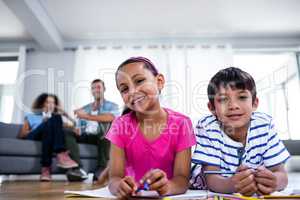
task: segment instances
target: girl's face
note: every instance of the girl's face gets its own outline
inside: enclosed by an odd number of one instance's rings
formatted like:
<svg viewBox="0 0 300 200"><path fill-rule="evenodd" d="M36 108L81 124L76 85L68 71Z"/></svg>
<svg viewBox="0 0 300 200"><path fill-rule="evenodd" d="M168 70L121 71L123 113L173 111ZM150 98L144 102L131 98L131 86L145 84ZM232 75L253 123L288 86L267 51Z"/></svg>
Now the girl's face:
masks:
<svg viewBox="0 0 300 200"><path fill-rule="evenodd" d="M160 92L163 88L164 84L164 78L161 74L154 76L151 71L144 67L144 63L140 62L132 63L123 66L117 73L116 80L118 89L126 106L132 110L138 112L143 113L152 112L159 108L159 102L158 97Z"/></svg>
<svg viewBox="0 0 300 200"><path fill-rule="evenodd" d="M54 97L50 96L48 96L44 104L44 111L47 112L54 112L55 108L55 101Z"/></svg>

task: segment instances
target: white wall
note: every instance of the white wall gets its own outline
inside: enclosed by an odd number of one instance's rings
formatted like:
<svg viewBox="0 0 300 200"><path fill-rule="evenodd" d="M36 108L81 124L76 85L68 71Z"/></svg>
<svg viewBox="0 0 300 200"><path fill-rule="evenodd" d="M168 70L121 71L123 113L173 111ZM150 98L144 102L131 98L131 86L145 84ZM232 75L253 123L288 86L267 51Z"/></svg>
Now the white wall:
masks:
<svg viewBox="0 0 300 200"><path fill-rule="evenodd" d="M73 78L73 71L75 56L74 52L70 51L66 51L55 53L44 52L38 51L28 52L27 54L25 71L26 75L24 82L24 98L25 112L27 112L30 108L34 99L42 92L54 93L58 95L61 101L63 106L66 110L70 111L71 93L72 84Z"/></svg>

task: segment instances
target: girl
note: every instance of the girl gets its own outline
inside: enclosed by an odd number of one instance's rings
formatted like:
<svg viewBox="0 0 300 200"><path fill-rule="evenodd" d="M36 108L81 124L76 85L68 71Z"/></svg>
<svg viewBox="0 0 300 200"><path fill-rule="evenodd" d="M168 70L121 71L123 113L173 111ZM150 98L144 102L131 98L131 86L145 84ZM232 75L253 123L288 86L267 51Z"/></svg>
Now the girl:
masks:
<svg viewBox="0 0 300 200"><path fill-rule="evenodd" d="M27 114L25 117L24 123L19 137L26 139L37 140L42 140L42 154L41 165L42 163L41 178L40 176L41 181L50 181L51 179L50 173L52 158L52 153L55 152L57 160L57 166L63 168L67 169L76 167L79 165L70 158L65 148L62 115L69 116L59 108L59 101L56 95L44 93L37 97L33 104L32 109L33 113Z"/></svg>
<svg viewBox="0 0 300 200"><path fill-rule="evenodd" d="M116 83L126 107L128 107L131 111L115 120L106 137L111 143L110 167L109 172L110 177L109 188L112 193L119 197L125 197L136 194L138 188L146 183L149 185L149 190L155 190L161 195L167 195L183 193L187 190L189 176L191 157L191 147L196 143L190 118L166 108L161 107L158 97L165 84L164 76L158 72L150 60L142 57L134 57L128 59L119 66L116 73Z"/></svg>

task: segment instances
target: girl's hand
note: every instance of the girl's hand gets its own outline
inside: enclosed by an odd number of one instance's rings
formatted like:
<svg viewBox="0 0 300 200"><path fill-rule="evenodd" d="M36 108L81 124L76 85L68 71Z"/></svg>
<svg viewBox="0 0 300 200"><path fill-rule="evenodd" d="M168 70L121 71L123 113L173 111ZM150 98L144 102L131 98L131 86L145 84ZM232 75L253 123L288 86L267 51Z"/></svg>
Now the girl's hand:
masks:
<svg viewBox="0 0 300 200"><path fill-rule="evenodd" d="M277 190L277 178L273 172L263 166L261 166L257 168L257 171L255 175L255 179L257 183L258 190L258 194L263 195L269 194Z"/></svg>
<svg viewBox="0 0 300 200"><path fill-rule="evenodd" d="M237 170L237 173L231 177L230 176L230 181L232 184L234 188L234 191L246 196L251 196L255 193L257 192L257 188L255 180L254 171L253 169L249 169L248 167L244 165L240 165Z"/></svg>
<svg viewBox="0 0 300 200"><path fill-rule="evenodd" d="M124 198L135 194L135 192L137 189L138 188L133 177L129 176L126 176L120 180L117 187L117 191L116 196L119 198Z"/></svg>
<svg viewBox="0 0 300 200"><path fill-rule="evenodd" d="M159 169L153 169L146 173L142 179L141 178L140 184L142 184L146 181L149 185L150 186L150 190L154 190L158 192L160 195L164 195L168 194L169 190L169 181L165 172Z"/></svg>

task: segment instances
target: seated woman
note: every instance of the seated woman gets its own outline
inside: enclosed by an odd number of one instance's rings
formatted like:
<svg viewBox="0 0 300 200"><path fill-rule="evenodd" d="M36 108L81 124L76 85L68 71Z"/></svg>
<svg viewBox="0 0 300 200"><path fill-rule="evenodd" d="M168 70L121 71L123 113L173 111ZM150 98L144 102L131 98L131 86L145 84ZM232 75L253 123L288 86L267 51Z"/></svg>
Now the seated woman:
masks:
<svg viewBox="0 0 300 200"><path fill-rule="evenodd" d="M36 140L40 140L42 143L42 154L41 163L42 167L40 181L51 181L51 170L52 156L53 152L56 153L57 165L59 167L66 169L78 167L78 164L70 158L65 148L65 144L63 128L63 124L62 115L67 115L60 108L60 104L57 96L52 94L42 93L36 99L33 104L32 109L32 113L26 115L25 117L23 126L20 133L20 137L25 139Z"/></svg>

